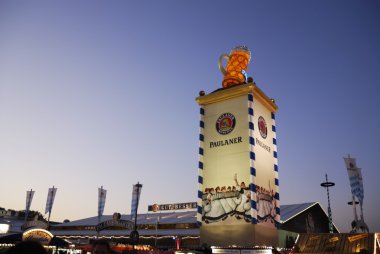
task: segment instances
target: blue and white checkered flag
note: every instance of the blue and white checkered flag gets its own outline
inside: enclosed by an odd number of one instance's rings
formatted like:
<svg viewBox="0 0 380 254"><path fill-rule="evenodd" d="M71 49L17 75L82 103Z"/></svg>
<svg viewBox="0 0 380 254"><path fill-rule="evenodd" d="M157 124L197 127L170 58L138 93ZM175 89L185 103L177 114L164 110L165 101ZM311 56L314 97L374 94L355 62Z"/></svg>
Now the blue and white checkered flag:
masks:
<svg viewBox="0 0 380 254"><path fill-rule="evenodd" d="M106 197L107 190L103 189L103 187L99 188L98 189L98 217L100 218L103 214L105 205Z"/></svg>
<svg viewBox="0 0 380 254"><path fill-rule="evenodd" d="M55 189L53 185L53 188L49 188L48 191L47 201L46 203L45 214L49 212L50 214L53 206L53 205L57 189L56 187Z"/></svg>
<svg viewBox="0 0 380 254"><path fill-rule="evenodd" d="M361 206L363 204L364 194L363 182L362 178L361 169L357 167L356 163L356 159L349 157L344 159L346 165L350 183L352 195L356 196L359 200Z"/></svg>
<svg viewBox="0 0 380 254"><path fill-rule="evenodd" d="M364 196L364 192L363 181L362 177L361 168L359 168L357 169L358 173L357 171L358 174L357 174L359 185L359 191L357 192L357 196L359 200L361 206L363 204Z"/></svg>
<svg viewBox="0 0 380 254"><path fill-rule="evenodd" d="M132 199L131 206L131 219L133 220L137 216L137 212L139 201L142 186L143 185L138 183L138 184L133 185Z"/></svg>
<svg viewBox="0 0 380 254"><path fill-rule="evenodd" d="M28 213L31 205L32 201L35 191L31 190L29 191L27 191L26 198L26 214Z"/></svg>

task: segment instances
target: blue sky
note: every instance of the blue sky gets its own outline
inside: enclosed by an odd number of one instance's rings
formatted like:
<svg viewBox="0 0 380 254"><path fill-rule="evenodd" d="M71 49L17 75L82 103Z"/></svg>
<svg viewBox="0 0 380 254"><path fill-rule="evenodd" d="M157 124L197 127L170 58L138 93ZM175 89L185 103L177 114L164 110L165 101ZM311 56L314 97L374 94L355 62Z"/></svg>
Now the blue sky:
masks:
<svg viewBox="0 0 380 254"><path fill-rule="evenodd" d="M181 1L32 1L5 0L0 2L0 165L2 177L0 188L0 206L13 209L25 209L25 191L32 188L36 192L31 209L44 212L48 187L55 185L58 189L52 215L53 221L72 220L97 215L97 188L101 186L108 190L105 213L130 213L132 185L139 181L143 186L139 212L146 212L148 204L196 201L197 179L199 111L195 99L201 89L208 93L221 87L222 76L217 66L218 57L237 45L246 45L253 51L248 73L268 96L275 98L279 108L276 119L279 161L280 199L283 204L318 201L327 212L327 193L320 186L326 173L336 186L330 190L334 223L344 232L349 230L353 215L352 208L346 204L351 198L348 177L342 157L350 153L362 169L364 181L364 217L371 231L380 231L378 195L379 169L377 160L380 140L379 127L380 118L377 99L380 89L380 3L375 1Z"/></svg>

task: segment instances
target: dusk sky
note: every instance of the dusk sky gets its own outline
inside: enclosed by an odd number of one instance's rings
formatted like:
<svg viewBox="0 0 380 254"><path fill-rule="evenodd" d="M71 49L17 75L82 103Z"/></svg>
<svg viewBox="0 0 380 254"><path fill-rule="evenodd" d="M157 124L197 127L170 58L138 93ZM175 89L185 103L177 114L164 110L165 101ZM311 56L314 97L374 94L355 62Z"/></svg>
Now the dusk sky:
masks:
<svg viewBox="0 0 380 254"><path fill-rule="evenodd" d="M380 1L374 1L145 1L33 1L1 0L0 8L0 208L24 210L26 191L32 189L36 192L30 209L44 213L48 188L54 186L58 188L51 216L53 221L75 220L97 215L97 188L102 186L108 191L104 214L130 213L132 184L143 183L139 212L147 212L148 205L197 201L199 107L195 100L201 90L209 93L221 87L222 75L217 66L219 56L238 45L246 45L253 54L247 73L256 83L279 107L276 117L280 196L282 205L318 201L327 213L327 191L320 186L327 172L330 181L337 185L329 190L333 221L341 232L349 232L354 210L346 204L352 197L343 157L350 154L362 169L364 185L364 218L371 232L380 232L379 206L380 168L379 164L380 124L379 102L380 88Z"/></svg>

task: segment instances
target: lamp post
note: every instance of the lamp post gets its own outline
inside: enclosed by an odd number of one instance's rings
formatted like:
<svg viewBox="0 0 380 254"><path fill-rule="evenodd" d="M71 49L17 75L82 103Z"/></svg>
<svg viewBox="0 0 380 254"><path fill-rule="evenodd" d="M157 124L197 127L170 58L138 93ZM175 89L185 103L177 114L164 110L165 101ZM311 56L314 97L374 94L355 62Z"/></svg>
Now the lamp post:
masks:
<svg viewBox="0 0 380 254"><path fill-rule="evenodd" d="M158 225L160 218L159 214L156 218L156 229L155 227L156 231L155 242L155 246L157 249L157 241L158 229Z"/></svg>
<svg viewBox="0 0 380 254"><path fill-rule="evenodd" d="M360 203L354 199L356 198L353 195L353 200L346 203L349 205L352 205L353 206L354 216L355 228L353 228L353 230L357 230L358 218L356 209L356 205ZM351 225L352 227L352 224Z"/></svg>
<svg viewBox="0 0 380 254"><path fill-rule="evenodd" d="M331 210L330 202L329 191L329 187L331 187L335 186L335 183L331 182L328 181L328 178L326 173L325 175L326 181L320 184L322 187L326 188L327 192L328 204L328 208L329 226L329 233L333 233L332 215Z"/></svg>
<svg viewBox="0 0 380 254"><path fill-rule="evenodd" d="M130 234L130 238L132 243L133 249L134 254L135 252L135 245L138 244L139 238L139 234L137 230L137 218L138 212L137 214L139 201L142 186L143 185L138 182L133 188L132 203L132 207L131 216L134 216L134 228L132 232Z"/></svg>

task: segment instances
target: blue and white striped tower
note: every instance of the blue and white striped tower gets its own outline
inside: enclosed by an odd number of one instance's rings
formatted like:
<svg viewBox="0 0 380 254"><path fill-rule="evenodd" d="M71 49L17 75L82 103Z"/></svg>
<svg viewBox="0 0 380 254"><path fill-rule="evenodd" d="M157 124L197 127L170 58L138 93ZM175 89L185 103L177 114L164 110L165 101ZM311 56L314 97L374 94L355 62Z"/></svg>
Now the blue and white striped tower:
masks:
<svg viewBox="0 0 380 254"><path fill-rule="evenodd" d="M277 142L276 132L275 117L275 113L271 113L272 118L272 122L273 140L273 150L274 164L275 184L275 202L276 218L275 216L276 227L279 228L280 226L280 204L279 185L278 165Z"/></svg>
<svg viewBox="0 0 380 254"><path fill-rule="evenodd" d="M256 190L256 177L255 160L254 145L255 147L254 132L254 125L253 118L254 114L253 103L253 93L248 93L248 110L249 132L250 164L250 173L251 183L250 187L251 197L251 223L253 224L257 224L257 204L256 199L257 201Z"/></svg>
<svg viewBox="0 0 380 254"><path fill-rule="evenodd" d="M199 152L198 173L198 190L197 209L197 221L198 225L202 225L202 211L203 183L203 166L204 146L204 109L201 105L200 110L200 124L199 129L200 127L199 142Z"/></svg>

